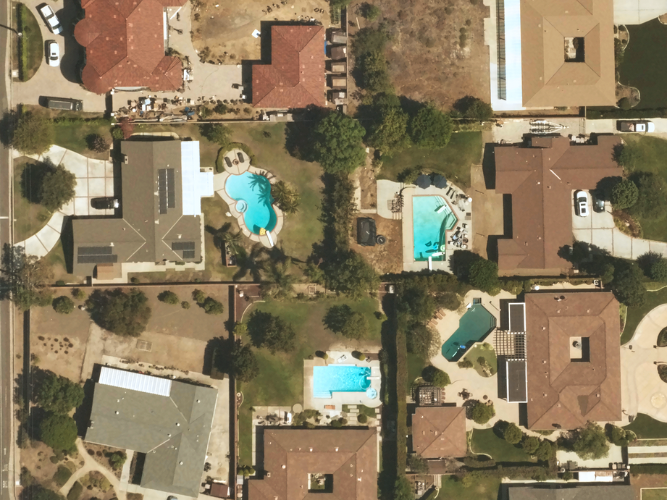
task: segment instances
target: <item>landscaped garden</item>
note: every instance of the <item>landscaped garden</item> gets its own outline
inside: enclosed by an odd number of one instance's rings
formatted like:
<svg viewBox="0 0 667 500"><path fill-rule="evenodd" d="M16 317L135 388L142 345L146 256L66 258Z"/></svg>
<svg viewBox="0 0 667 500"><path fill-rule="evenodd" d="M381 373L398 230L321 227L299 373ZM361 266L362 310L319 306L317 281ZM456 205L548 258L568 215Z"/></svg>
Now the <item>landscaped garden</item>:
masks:
<svg viewBox="0 0 667 500"><path fill-rule="evenodd" d="M471 445L472 452L476 454L485 454L490 456L497 463L507 463L511 462L518 463L534 463L537 461L526 453L521 446L508 443L505 439L497 435L496 429L475 429L472 436Z"/></svg>
<svg viewBox="0 0 667 500"><path fill-rule="evenodd" d="M52 215L42 204L36 202L40 198L41 178L43 174L43 168L39 162L26 158L20 158L14 161L14 241L22 241L35 234L47 223Z"/></svg>
<svg viewBox="0 0 667 500"><path fill-rule="evenodd" d="M644 303L640 306L636 306L628 307L627 312L627 317L625 327L621 336L621 344L624 344L630 341L638 325L645 315L649 313L654 308L660 305L667 303L667 288L663 288L662 290L646 293Z"/></svg>
<svg viewBox="0 0 667 500"><path fill-rule="evenodd" d="M496 500L499 496L499 491L501 480L499 477L487 476L482 475L475 479L474 483L470 486L466 487L461 480L456 476L451 475L449 476L442 476L440 490L436 500L449 500L453 499L462 500Z"/></svg>
<svg viewBox="0 0 667 500"><path fill-rule="evenodd" d="M464 359L472 363L472 367L480 376L487 377L497 374L497 359L495 351L491 345L486 342L481 345L477 345L468 352ZM481 357L485 361L479 362Z"/></svg>
<svg viewBox="0 0 667 500"><path fill-rule="evenodd" d="M623 429L632 431L636 434L638 439L656 439L667 438L667 423L661 422L654 419L646 414L638 413L633 422Z"/></svg>
<svg viewBox="0 0 667 500"><path fill-rule="evenodd" d="M28 81L36 72L39 68L43 60L44 56L43 48L44 44L41 33L39 23L35 16L27 6L19 2L16 7L17 11L16 15L17 29L21 34L17 44L18 49L19 67L19 76L21 81Z"/></svg>

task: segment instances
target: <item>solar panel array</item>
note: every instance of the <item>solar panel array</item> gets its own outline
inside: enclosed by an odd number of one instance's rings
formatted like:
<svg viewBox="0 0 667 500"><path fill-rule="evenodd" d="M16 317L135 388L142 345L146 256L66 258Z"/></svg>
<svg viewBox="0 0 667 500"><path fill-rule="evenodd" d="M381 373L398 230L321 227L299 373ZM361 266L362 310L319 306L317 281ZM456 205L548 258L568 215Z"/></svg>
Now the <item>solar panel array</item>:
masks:
<svg viewBox="0 0 667 500"><path fill-rule="evenodd" d="M186 259L194 259L195 257L195 251L193 250L184 250L183 253L183 258Z"/></svg>
<svg viewBox="0 0 667 500"><path fill-rule="evenodd" d="M173 242L171 246L172 250L176 251L183 250L194 250L195 248L195 243L191 241L187 241L183 242Z"/></svg>
<svg viewBox="0 0 667 500"><path fill-rule="evenodd" d="M168 208L175 208L175 176L174 169L171 168L167 169L158 169L158 183L159 205L159 214L167 214Z"/></svg>
<svg viewBox="0 0 667 500"><path fill-rule="evenodd" d="M113 248L109 246L98 246L96 247L79 247L77 254L77 262L80 264L92 263L96 264L101 263L117 263L117 255L112 255Z"/></svg>

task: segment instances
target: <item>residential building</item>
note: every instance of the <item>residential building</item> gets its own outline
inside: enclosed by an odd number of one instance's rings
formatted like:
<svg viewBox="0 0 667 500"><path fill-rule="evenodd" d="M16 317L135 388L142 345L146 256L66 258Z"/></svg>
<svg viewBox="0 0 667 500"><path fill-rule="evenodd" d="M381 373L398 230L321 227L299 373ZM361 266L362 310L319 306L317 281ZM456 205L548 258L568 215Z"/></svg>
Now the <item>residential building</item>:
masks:
<svg viewBox="0 0 667 500"><path fill-rule="evenodd" d="M467 455L466 420L465 407L440 406L422 407L416 407L415 413L412 417L412 445L413 451L425 459L437 459L455 457L463 457Z"/></svg>
<svg viewBox="0 0 667 500"><path fill-rule="evenodd" d="M75 25L74 34L77 42L85 48L85 63L81 76L83 85L90 91L99 94L103 94L113 89L126 90L148 89L152 91L175 91L183 86L183 68L179 58L165 55L165 41L168 31L165 7L178 7L185 4L185 0L143 0L118 2L110 0L82 0L81 5L85 12L85 17Z"/></svg>
<svg viewBox="0 0 667 500"><path fill-rule="evenodd" d="M599 291L581 292L550 291L525 294L525 301L527 380L527 428L540 430L573 429L585 426L588 421L612 422L621 420L621 389L619 304L612 293ZM510 379L508 385L516 383Z"/></svg>
<svg viewBox="0 0 667 500"><path fill-rule="evenodd" d="M325 75L324 44L325 30L323 26L305 25L273 25L271 29L271 64L252 65L252 102L254 107L287 109L292 108L304 108L310 105L325 106Z"/></svg>
<svg viewBox="0 0 667 500"><path fill-rule="evenodd" d="M496 172L496 192L511 195L511 220L512 234L498 240L498 265L502 274L559 274L572 268L571 264L559 255L563 248L573 243L572 223L574 191L595 189L603 178L622 176L623 172L614 159L614 149L622 142L618 136L599 136L594 144L572 144L567 137L557 136L530 137L526 146L496 147L494 151Z"/></svg>
<svg viewBox="0 0 667 500"><path fill-rule="evenodd" d="M316 497L315 493L331 493L327 497L349 500L377 500L378 450L378 436L376 428L364 429L355 428L341 429L323 428L313 429L275 428L265 427L257 430L263 434L262 438L257 440L258 446L263 442L263 450L257 450L257 456L263 456L263 463L258 464L258 470L262 471L260 478L249 480L248 495L250 500L297 500ZM324 488L320 489L314 478L323 478Z"/></svg>
<svg viewBox="0 0 667 500"><path fill-rule="evenodd" d="M135 271L160 269L144 269L140 266L132 268L131 264L142 264L163 265L168 262L197 263L204 259L203 242L203 216L201 212L201 196L214 196L212 171L202 172L200 168L199 143L195 141L170 141L122 141L121 147L122 162L120 168L122 188L120 199L121 217L76 219L72 220L73 240L73 274L107 279L121 277L125 265Z"/></svg>
<svg viewBox="0 0 667 500"><path fill-rule="evenodd" d="M632 486L627 484L584 485L572 484L552 484L536 483L528 485L511 485L508 489L509 500L633 500L635 497Z"/></svg>
<svg viewBox="0 0 667 500"><path fill-rule="evenodd" d="M141 488L160 491L191 498L198 498L207 452L210 432L217 399L217 389L105 367L102 367L98 381L95 385L90 423L84 439L88 442L130 450L145 455L140 484Z"/></svg>

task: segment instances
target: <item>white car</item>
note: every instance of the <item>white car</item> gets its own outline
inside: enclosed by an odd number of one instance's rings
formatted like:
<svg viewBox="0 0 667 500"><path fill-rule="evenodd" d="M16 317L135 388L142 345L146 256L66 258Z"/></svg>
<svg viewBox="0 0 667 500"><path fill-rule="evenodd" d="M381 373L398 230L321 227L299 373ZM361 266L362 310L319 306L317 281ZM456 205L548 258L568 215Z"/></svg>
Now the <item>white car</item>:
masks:
<svg viewBox="0 0 667 500"><path fill-rule="evenodd" d="M58 34L62 33L62 28L57 17L49 5L45 5L39 9L42 16L47 23L50 29L54 34Z"/></svg>
<svg viewBox="0 0 667 500"><path fill-rule="evenodd" d="M47 41L47 57L49 66L55 67L59 66L60 62L60 51L58 43L53 40Z"/></svg>
<svg viewBox="0 0 667 500"><path fill-rule="evenodd" d="M587 217L589 214L588 198L587 194L583 191L580 190L575 193L575 207L577 214L581 217Z"/></svg>

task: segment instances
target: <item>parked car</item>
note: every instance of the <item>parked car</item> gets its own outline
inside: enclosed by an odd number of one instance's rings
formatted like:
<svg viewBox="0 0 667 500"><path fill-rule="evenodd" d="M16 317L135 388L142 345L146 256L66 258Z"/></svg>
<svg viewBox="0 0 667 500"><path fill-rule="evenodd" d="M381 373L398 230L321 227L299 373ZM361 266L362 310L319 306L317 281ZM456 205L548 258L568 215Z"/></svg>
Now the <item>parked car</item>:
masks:
<svg viewBox="0 0 667 500"><path fill-rule="evenodd" d="M599 192L593 190L591 191L592 199L592 203L594 212L599 213L601 213L605 211L605 202L600 196Z"/></svg>
<svg viewBox="0 0 667 500"><path fill-rule="evenodd" d="M46 97L46 106L50 109L64 110L73 111L83 111L83 102L80 100L68 98Z"/></svg>
<svg viewBox="0 0 667 500"><path fill-rule="evenodd" d="M374 219L369 217L365 217L363 218L357 218L357 241L359 245L364 246L376 246L376 223Z"/></svg>
<svg viewBox="0 0 667 500"><path fill-rule="evenodd" d="M652 122L645 120L636 121L624 120L617 120L617 128L622 132L631 132L650 133L655 131L655 126Z"/></svg>
<svg viewBox="0 0 667 500"><path fill-rule="evenodd" d="M97 198L91 198L91 205L93 208L102 210L107 209L116 209L120 207L119 200L115 198L111 197L101 197Z"/></svg>
<svg viewBox="0 0 667 500"><path fill-rule="evenodd" d="M49 66L55 67L59 66L60 62L60 52L58 43L53 40L49 40L51 41L47 41L47 58Z"/></svg>
<svg viewBox="0 0 667 500"><path fill-rule="evenodd" d="M44 5L39 9L40 13L46 22L50 29L54 34L58 34L62 33L63 29L59 22L57 17L49 5Z"/></svg>
<svg viewBox="0 0 667 500"><path fill-rule="evenodd" d="M575 209L577 214L581 217L586 217L589 215L588 198L586 192L580 190L575 193Z"/></svg>

